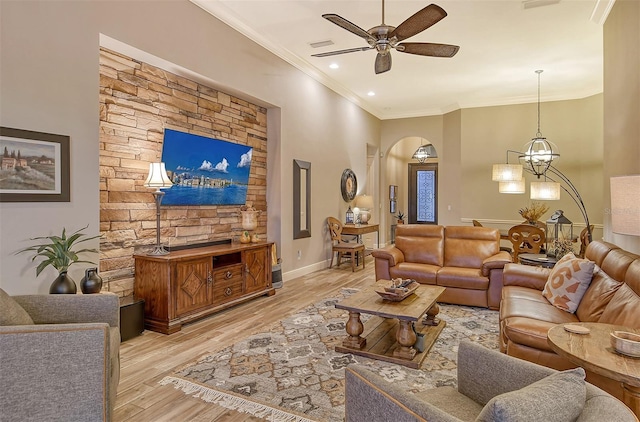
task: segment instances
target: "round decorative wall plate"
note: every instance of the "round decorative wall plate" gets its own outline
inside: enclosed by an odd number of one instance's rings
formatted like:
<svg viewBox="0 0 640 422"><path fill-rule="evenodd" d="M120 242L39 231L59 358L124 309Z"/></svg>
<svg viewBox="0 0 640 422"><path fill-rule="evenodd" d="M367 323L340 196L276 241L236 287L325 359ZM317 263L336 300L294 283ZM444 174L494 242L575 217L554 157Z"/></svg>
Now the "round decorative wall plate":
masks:
<svg viewBox="0 0 640 422"><path fill-rule="evenodd" d="M347 202L351 201L355 198L357 191L357 179L355 173L350 169L344 169L341 180L341 191L343 199Z"/></svg>

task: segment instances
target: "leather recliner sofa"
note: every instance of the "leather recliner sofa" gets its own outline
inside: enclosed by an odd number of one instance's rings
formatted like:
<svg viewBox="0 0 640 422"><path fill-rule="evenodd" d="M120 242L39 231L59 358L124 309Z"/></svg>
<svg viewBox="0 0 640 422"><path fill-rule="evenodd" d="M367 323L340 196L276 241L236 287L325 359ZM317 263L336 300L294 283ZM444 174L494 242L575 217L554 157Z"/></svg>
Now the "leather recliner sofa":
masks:
<svg viewBox="0 0 640 422"><path fill-rule="evenodd" d="M410 224L397 226L395 244L374 251L376 279L413 279L422 284L438 285L447 288L437 302L499 309L501 296L503 267L512 261L509 252L500 251L500 234L498 229L482 227Z"/></svg>
<svg viewBox="0 0 640 422"><path fill-rule="evenodd" d="M499 321L501 351L507 354L558 370L562 370L577 367L568 360L556 354L547 343L547 331L558 324L581 322L599 322L640 329L640 256L624 250L608 242L594 241L586 249L585 258L595 262L596 268L590 284L580 302L575 313L566 312L554 306L543 296L542 292L552 269L516 264L505 265L503 276L503 287ZM622 388L620 383L587 371L587 380L617 397L622 399Z"/></svg>

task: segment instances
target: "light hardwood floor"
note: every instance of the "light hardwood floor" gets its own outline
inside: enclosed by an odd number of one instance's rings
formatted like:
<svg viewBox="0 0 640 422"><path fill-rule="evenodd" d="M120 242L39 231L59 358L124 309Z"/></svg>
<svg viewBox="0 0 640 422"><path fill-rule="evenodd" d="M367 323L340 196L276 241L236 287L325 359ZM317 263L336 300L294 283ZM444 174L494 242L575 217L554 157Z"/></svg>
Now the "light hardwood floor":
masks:
<svg viewBox="0 0 640 422"><path fill-rule="evenodd" d="M121 343L121 373L113 421L205 421L228 422L263 420L245 414L229 410L186 395L170 386L163 386L158 383L163 377L171 374L173 369L196 359L201 356L228 346L249 334L259 332L272 323L325 297L329 297L344 287L362 288L375 282L373 257L367 256L365 271L360 267L352 273L349 262L345 262L338 268L326 269L289 281L271 297L264 296L185 326L178 333L167 335L145 330L142 335Z"/></svg>

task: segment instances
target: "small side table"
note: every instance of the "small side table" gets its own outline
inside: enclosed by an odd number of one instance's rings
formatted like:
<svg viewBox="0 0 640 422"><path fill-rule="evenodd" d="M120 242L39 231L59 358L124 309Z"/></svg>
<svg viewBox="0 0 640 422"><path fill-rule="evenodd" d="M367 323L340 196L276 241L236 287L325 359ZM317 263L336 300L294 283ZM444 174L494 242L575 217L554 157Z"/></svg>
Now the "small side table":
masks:
<svg viewBox="0 0 640 422"><path fill-rule="evenodd" d="M550 257L545 254L533 254L525 253L523 254L519 254L518 258L521 264L527 265L538 266L548 268L553 268L558 260L554 257Z"/></svg>
<svg viewBox="0 0 640 422"><path fill-rule="evenodd" d="M120 297L120 331L121 341L125 341L141 334L144 329L144 300L136 298L132 296Z"/></svg>
<svg viewBox="0 0 640 422"><path fill-rule="evenodd" d="M623 401L636 415L640 415L640 360L617 353L610 345L610 332L618 330L632 332L640 334L640 330L614 325L598 323L576 323L572 325L579 325L590 329L590 334L578 334L567 332L561 323L548 331L548 344L555 352L587 370L622 383L623 391Z"/></svg>

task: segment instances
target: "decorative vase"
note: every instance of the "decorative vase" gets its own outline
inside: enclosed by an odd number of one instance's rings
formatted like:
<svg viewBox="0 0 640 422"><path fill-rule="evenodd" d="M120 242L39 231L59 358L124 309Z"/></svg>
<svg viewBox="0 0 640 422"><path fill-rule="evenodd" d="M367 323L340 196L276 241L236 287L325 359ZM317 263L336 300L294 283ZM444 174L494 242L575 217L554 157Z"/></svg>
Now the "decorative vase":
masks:
<svg viewBox="0 0 640 422"><path fill-rule="evenodd" d="M243 243L250 243L251 239L251 237L248 231L243 231L241 235L240 236L240 242Z"/></svg>
<svg viewBox="0 0 640 422"><path fill-rule="evenodd" d="M102 288L103 282L102 278L98 274L97 268L89 268L85 270L85 275L81 281L81 289L82 293L87 294L99 293Z"/></svg>
<svg viewBox="0 0 640 422"><path fill-rule="evenodd" d="M260 240L259 235L256 233L254 233L251 237L251 242L254 243L258 243Z"/></svg>
<svg viewBox="0 0 640 422"><path fill-rule="evenodd" d="M74 281L67 273L67 271L61 271L58 276L53 282L50 287L49 292L51 294L76 294L77 290L77 287Z"/></svg>

